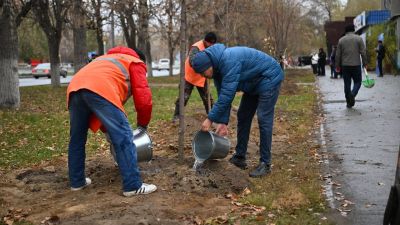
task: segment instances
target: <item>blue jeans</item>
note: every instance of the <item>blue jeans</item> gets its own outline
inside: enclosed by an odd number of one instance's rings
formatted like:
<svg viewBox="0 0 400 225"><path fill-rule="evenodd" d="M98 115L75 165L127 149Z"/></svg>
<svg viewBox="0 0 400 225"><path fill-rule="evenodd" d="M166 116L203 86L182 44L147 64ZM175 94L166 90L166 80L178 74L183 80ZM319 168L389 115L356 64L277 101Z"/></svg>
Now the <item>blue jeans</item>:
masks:
<svg viewBox="0 0 400 225"><path fill-rule="evenodd" d="M84 89L70 93L69 100L70 128L70 138L68 154L69 175L71 186L75 188L83 186L85 182L85 146L87 139L87 134L89 127L89 120L91 115L95 114L109 134L114 147L121 176L123 180L123 189L125 192L139 189L142 185L140 172L138 167L137 158L136 147L133 141L133 133L129 123L124 113L117 107L99 95L91 91Z"/></svg>
<svg viewBox="0 0 400 225"><path fill-rule="evenodd" d="M346 99L347 104L349 104L348 99L348 95L350 92L356 97L361 86L362 76L361 70L361 66L342 66L341 69L341 74L343 78L344 82L344 91ZM351 90L351 85L353 79L354 84L353 86L353 90Z"/></svg>
<svg viewBox="0 0 400 225"><path fill-rule="evenodd" d="M281 85L281 82L278 85L258 95L251 95L247 93L243 94L237 115L238 119L237 132L237 142L236 151L235 155L241 157L247 156L246 155L249 138L252 120L257 110L258 121L260 133L260 162L264 162L268 165L270 165L271 153L272 133L274 117L274 108L278 98Z"/></svg>

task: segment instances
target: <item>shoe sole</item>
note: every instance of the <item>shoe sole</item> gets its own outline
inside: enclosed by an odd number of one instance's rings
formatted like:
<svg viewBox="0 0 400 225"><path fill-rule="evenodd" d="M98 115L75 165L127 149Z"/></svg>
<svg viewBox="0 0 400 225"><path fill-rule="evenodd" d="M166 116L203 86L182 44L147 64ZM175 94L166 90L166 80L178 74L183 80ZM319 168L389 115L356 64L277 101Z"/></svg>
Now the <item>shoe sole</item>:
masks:
<svg viewBox="0 0 400 225"><path fill-rule="evenodd" d="M248 167L248 165L247 165L244 167L239 166L233 163L229 160L227 161L238 168L243 169L241 170L246 170Z"/></svg>
<svg viewBox="0 0 400 225"><path fill-rule="evenodd" d="M271 173L272 172L268 172L268 173L261 175L253 175L249 174L249 177L256 178L260 178L265 176Z"/></svg>
<svg viewBox="0 0 400 225"><path fill-rule="evenodd" d="M133 193L131 194L127 194L123 193L124 196L127 197L136 196L141 195L145 195L150 194L156 191L157 190L157 186L153 191L144 193L137 194Z"/></svg>

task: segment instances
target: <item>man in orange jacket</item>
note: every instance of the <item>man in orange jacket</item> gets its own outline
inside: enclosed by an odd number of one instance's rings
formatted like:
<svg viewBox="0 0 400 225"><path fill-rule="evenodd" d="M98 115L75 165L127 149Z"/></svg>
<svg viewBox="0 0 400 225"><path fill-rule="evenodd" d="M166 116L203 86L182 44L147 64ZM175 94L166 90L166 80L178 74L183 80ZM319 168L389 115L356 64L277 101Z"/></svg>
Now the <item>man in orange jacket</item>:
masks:
<svg viewBox="0 0 400 225"><path fill-rule="evenodd" d="M117 161L123 181L123 196L131 196L141 194L148 194L157 190L155 185L142 183L137 161L136 147L133 141L133 133L127 118L123 105L132 94L137 114L138 125L146 130L151 117L152 107L151 94L146 77L147 68L145 62L145 58L142 52L125 47L117 47L108 51L107 55L98 57L78 72L71 81L68 87L67 96L70 118L70 139L68 153L69 176L72 190L77 191L91 184L90 178L85 178L85 146L87 139L87 132L89 128L95 132L99 129L109 134L115 150Z"/></svg>
<svg viewBox="0 0 400 225"><path fill-rule="evenodd" d="M208 108L208 99L207 92L208 86L205 78L194 72L193 67L192 69L192 64L194 57L198 52L203 50L215 44L217 40L217 36L214 32L210 32L206 34L204 39L197 42L192 45L188 56L185 63L185 76L184 99L184 105L186 106L192 92L195 85L205 106L206 113L208 114L211 109ZM179 118L179 97L175 103L176 104L173 120L175 123ZM210 94L211 107L215 104L212 97Z"/></svg>

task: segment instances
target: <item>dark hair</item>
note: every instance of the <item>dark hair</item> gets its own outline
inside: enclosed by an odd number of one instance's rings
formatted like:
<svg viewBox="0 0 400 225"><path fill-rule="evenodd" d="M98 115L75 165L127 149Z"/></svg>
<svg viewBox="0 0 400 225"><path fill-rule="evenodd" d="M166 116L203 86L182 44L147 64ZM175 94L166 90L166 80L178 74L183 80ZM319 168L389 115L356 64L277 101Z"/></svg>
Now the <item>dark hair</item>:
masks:
<svg viewBox="0 0 400 225"><path fill-rule="evenodd" d="M216 43L217 41L217 37L215 33L214 32L211 32L207 33L204 39L206 41L212 43Z"/></svg>
<svg viewBox="0 0 400 225"><path fill-rule="evenodd" d="M381 40L377 40L379 41L377 42L382 44L382 41Z"/></svg>
<svg viewBox="0 0 400 225"><path fill-rule="evenodd" d="M355 31L354 24L349 24L351 23L345 25L345 30L346 34L348 32L354 32Z"/></svg>
<svg viewBox="0 0 400 225"><path fill-rule="evenodd" d="M137 54L139 56L140 60L142 60L145 64L146 62L146 58L144 54L141 50L134 48L136 49L133 49Z"/></svg>

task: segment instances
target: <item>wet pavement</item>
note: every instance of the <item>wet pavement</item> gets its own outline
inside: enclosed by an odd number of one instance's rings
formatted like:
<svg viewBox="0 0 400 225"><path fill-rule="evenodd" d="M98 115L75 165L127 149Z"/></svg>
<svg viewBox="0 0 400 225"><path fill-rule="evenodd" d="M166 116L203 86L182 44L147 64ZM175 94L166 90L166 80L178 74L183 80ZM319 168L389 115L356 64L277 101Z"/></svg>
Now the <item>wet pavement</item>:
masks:
<svg viewBox="0 0 400 225"><path fill-rule="evenodd" d="M378 77L374 74L370 74L370 79L375 79L376 83L374 87L369 89L362 86L356 98L356 102L354 107L350 109L346 108L345 98L343 88L343 79L330 79L330 70L326 67L326 76L318 76L317 83L322 101L321 106L325 113L325 122L321 128L320 141L322 145L322 151L327 151L327 160L323 164L325 180L327 205L333 209L327 216L329 220L337 224L382 224L385 209L391 186L394 182L400 141L400 76L386 75L382 78ZM346 204L345 199L351 202Z"/></svg>

